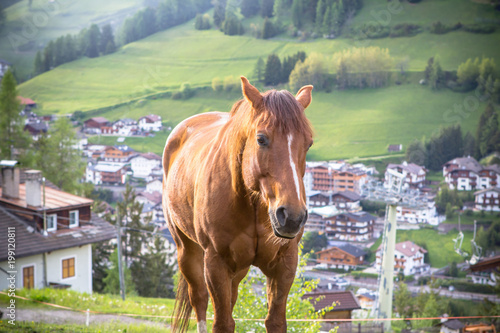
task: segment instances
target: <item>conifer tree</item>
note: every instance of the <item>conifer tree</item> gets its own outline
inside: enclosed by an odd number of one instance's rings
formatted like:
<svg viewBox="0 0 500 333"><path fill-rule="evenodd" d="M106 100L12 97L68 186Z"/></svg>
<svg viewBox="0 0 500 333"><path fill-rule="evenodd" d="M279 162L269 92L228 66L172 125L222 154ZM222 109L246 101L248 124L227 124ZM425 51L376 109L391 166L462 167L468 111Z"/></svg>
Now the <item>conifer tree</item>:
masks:
<svg viewBox="0 0 500 333"><path fill-rule="evenodd" d="M23 134L23 123L19 114L20 110L20 105L17 96L17 90L16 86L17 84L12 71L9 69L4 76L1 82L0 89L0 159L14 159L13 148L17 148L19 143L15 141Z"/></svg>
<svg viewBox="0 0 500 333"><path fill-rule="evenodd" d="M326 5L325 1L327 0L319 0L317 4L315 20L315 28L316 32L321 33L322 31L323 22L324 18L324 14L326 9Z"/></svg>
<svg viewBox="0 0 500 333"><path fill-rule="evenodd" d="M292 21L295 27L300 29L302 26L303 18L304 12L303 14L304 9L303 7L302 0L293 0L291 11L292 11Z"/></svg>
<svg viewBox="0 0 500 333"><path fill-rule="evenodd" d="M273 16L274 4L274 0L262 0L261 5L261 16L265 18L266 17L270 18Z"/></svg>
<svg viewBox="0 0 500 333"><path fill-rule="evenodd" d="M242 0L241 3L240 7L241 13L244 17L249 18L259 13L260 7L259 1L251 0Z"/></svg>
<svg viewBox="0 0 500 333"><path fill-rule="evenodd" d="M259 82L263 82L262 81L264 77L265 69L265 64L262 58L260 56L255 66L254 73L255 76Z"/></svg>
<svg viewBox="0 0 500 333"><path fill-rule="evenodd" d="M215 26L220 27L224 21L225 20L226 4L226 0L214 0L214 4L213 19Z"/></svg>
<svg viewBox="0 0 500 333"><path fill-rule="evenodd" d="M279 84L282 76L281 73L282 67L281 62L279 58L276 54L270 54L267 59L266 66L264 81L266 85L275 85Z"/></svg>
<svg viewBox="0 0 500 333"><path fill-rule="evenodd" d="M34 74L35 76L40 74L44 72L44 66L42 56L40 51L37 51L34 62Z"/></svg>
<svg viewBox="0 0 500 333"><path fill-rule="evenodd" d="M115 47L114 37L111 25L107 24L102 27L100 46L100 52L103 54L109 54L115 52L116 46Z"/></svg>

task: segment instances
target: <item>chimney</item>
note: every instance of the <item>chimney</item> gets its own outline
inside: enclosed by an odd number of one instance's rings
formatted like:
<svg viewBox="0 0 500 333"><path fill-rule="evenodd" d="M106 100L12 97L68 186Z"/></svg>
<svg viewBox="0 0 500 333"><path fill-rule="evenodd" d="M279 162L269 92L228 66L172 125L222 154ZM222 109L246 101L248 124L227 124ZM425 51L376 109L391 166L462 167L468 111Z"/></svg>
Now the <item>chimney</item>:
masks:
<svg viewBox="0 0 500 333"><path fill-rule="evenodd" d="M0 162L2 181L2 197L6 198L19 199L19 194L20 172L19 168L16 168L17 161L9 160L2 160Z"/></svg>
<svg viewBox="0 0 500 333"><path fill-rule="evenodd" d="M26 204L29 206L37 207L41 206L41 171L35 170L29 170L24 172L26 178L25 182L26 200Z"/></svg>

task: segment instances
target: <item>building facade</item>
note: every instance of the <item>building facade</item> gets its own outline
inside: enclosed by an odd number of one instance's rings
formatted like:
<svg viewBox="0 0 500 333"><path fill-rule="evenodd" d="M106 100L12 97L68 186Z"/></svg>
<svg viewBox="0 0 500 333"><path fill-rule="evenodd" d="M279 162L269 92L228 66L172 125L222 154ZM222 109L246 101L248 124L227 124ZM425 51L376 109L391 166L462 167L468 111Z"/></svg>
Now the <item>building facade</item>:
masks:
<svg viewBox="0 0 500 333"><path fill-rule="evenodd" d="M405 276L424 273L430 271L430 265L424 263L424 256L427 252L426 250L410 241L404 241L406 242L397 243L395 248L394 269L395 273L403 272ZM379 270L381 269L382 255L383 255L381 245L376 252L376 258L375 267Z"/></svg>
<svg viewBox="0 0 500 333"><path fill-rule="evenodd" d="M365 212L359 212L355 213L343 213L330 217L326 218L326 229L325 231L328 239L332 240L355 241L363 241L370 240L373 236L373 230L376 218L376 217Z"/></svg>

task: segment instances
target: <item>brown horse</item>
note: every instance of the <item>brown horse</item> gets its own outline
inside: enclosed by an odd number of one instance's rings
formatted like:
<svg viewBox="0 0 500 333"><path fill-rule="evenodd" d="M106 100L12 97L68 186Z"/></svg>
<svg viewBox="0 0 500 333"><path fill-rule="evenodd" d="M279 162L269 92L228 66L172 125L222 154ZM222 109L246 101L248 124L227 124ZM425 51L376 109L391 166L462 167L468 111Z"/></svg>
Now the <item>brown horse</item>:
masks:
<svg viewBox="0 0 500 333"><path fill-rule="evenodd" d="M259 267L267 277L268 314L265 321L267 332L286 332L286 305L288 294L294 279L298 260L298 245L307 217L304 186L302 180L305 170L306 153L312 144L312 130L303 110L310 104L312 86L305 86L294 96L288 92L272 90L262 94L241 76L244 99L236 102L230 113L212 112L196 115L181 122L172 132L167 140L163 156L164 177L163 182L163 207L168 226L176 242L179 268L182 274L179 282L173 332L185 332L193 307L197 318L198 332L206 332L206 312L210 295L214 308L213 333L234 332L235 324L232 311L237 299L238 286L252 265Z"/></svg>

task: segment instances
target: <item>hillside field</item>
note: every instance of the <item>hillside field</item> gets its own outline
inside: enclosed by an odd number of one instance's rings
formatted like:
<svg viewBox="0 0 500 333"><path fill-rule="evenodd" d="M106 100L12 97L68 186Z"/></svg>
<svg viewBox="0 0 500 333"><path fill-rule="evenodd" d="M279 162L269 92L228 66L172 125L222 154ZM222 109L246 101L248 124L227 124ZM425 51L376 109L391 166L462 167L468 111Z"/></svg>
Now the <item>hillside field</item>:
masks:
<svg viewBox="0 0 500 333"><path fill-rule="evenodd" d="M213 78L246 75L255 84L254 67L259 56L265 60L270 53L277 53L281 58L303 50L308 54L319 53L328 57L336 52L358 46L377 46L388 49L394 60L393 82L400 79L398 63L407 62L409 74L399 86L392 83L386 88L324 92L314 91L312 104L307 112L316 132L315 144L308 156L309 160L366 157L385 155L388 144L407 144L415 138L429 137L441 127L459 122L465 131L474 131L480 114L486 104L475 104L472 111L458 117L450 117L450 110L465 103L473 93L456 93L446 89L435 91L418 83L429 58L437 55L444 70L454 70L469 58L484 57L500 58L500 31L490 34L474 34L462 31L438 35L429 33L426 29L438 19L447 24L457 23L495 22L500 15L489 7L469 0L436 0L422 2L417 5L402 2L403 10L386 23L390 26L399 23L416 23L424 26L424 31L412 37L386 38L360 41L344 37L328 40L321 38L300 41L283 33L269 40L256 39L247 33L242 36L227 36L215 29L200 31L194 29L194 21L157 33L139 41L125 45L113 54L92 59L84 58L63 65L21 84L18 89L22 96L34 99L41 106L37 112L44 114L70 114L78 110L90 113L87 117L99 115L114 120L124 117L136 118L152 113L161 115L166 126L173 126L183 119L196 113L213 110L228 111L233 103L242 96L239 92L215 93L209 88ZM374 19L374 14L387 9L387 0L367 1L362 9L346 26L346 30ZM139 150L148 149L160 154L168 132L163 132L153 138L140 138L126 139L126 143ZM190 100L174 100L160 96L177 90L185 82L193 87L202 89ZM23 1L7 9L8 18L21 11ZM131 0L119 4L122 11L129 10L135 2ZM87 19L93 22L100 16L90 8ZM92 142L112 142L114 138L91 138ZM261 18L252 18L243 23L255 22L259 24ZM270 88L256 84L264 90Z"/></svg>

